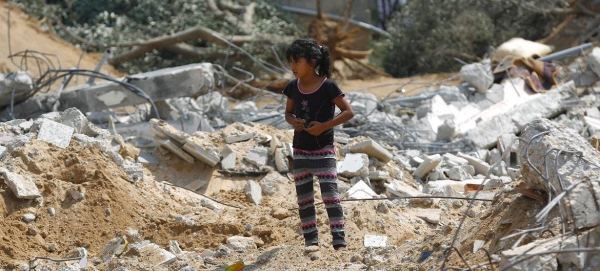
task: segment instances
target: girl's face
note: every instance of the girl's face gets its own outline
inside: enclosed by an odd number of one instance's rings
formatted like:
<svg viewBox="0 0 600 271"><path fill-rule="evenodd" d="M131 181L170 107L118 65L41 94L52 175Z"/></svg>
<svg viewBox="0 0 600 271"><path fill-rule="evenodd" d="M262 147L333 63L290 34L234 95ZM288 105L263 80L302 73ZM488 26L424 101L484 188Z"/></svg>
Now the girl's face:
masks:
<svg viewBox="0 0 600 271"><path fill-rule="evenodd" d="M305 58L301 57L296 60L292 58L289 63L290 63L291 69L296 79L297 78L306 78L306 76L309 76L315 73L314 71L314 67L310 65L310 64Z"/></svg>

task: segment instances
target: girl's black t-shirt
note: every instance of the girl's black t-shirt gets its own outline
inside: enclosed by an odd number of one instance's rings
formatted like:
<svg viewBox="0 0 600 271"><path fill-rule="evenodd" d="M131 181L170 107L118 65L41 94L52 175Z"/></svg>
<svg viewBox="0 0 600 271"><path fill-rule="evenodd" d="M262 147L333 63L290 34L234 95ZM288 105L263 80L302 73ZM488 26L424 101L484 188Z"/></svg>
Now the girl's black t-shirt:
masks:
<svg viewBox="0 0 600 271"><path fill-rule="evenodd" d="M330 120L334 117L336 104L332 101L341 95L344 95L335 82L329 79L325 79L321 85L314 91L310 93L305 92L301 92L298 86L298 79L294 79L287 84L283 92L286 96L294 101L295 114L296 118L303 118L307 126L312 121L317 121L322 123ZM294 131L293 147L298 149L307 150L318 150L323 148L328 145L332 145L334 140L334 135L333 128L324 131L321 135L315 136L305 131Z"/></svg>

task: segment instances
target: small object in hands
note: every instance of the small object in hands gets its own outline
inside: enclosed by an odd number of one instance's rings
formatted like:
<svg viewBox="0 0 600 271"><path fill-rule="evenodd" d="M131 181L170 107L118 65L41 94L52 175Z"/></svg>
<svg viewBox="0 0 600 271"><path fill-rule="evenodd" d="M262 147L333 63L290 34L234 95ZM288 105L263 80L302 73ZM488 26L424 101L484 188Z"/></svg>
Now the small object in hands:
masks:
<svg viewBox="0 0 600 271"><path fill-rule="evenodd" d="M315 124L311 122L308 122L304 124L305 128L313 128L311 127L315 126Z"/></svg>
<svg viewBox="0 0 600 271"><path fill-rule="evenodd" d="M242 271L245 267L245 265L242 259L240 259L240 260L233 264L229 266L224 270L226 271Z"/></svg>

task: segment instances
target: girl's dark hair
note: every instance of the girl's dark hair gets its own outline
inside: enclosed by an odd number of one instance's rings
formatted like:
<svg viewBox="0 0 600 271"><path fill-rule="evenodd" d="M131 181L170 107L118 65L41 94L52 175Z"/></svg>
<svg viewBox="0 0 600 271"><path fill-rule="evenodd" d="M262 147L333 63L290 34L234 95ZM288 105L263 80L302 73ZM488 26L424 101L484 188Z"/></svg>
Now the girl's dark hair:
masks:
<svg viewBox="0 0 600 271"><path fill-rule="evenodd" d="M315 68L319 76L324 76L328 78L331 76L330 65L331 67L329 50L324 46L320 46L314 39L307 38L303 39L297 39L293 41L286 51L286 58L289 63L292 59L297 62L299 58L305 58L307 62L311 63L314 59L316 63Z"/></svg>

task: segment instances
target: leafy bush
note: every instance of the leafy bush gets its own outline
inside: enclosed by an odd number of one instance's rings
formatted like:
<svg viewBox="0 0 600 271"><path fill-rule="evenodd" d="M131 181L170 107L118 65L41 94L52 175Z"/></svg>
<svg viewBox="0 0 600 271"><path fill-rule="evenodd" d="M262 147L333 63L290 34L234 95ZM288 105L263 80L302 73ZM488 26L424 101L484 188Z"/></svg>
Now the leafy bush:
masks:
<svg viewBox="0 0 600 271"><path fill-rule="evenodd" d="M409 76L414 74L453 71L459 69L460 64L453 58L462 54L481 57L488 52L490 46L496 46L516 35L533 41L549 34L542 30L557 19L542 11L542 7L546 9L564 7L568 4L561 0L518 1L506 0L444 0L440 1L426 0L409 0L407 4L397 13L388 30L393 35L392 44L383 63L384 69L389 73L395 76Z"/></svg>
<svg viewBox="0 0 600 271"><path fill-rule="evenodd" d="M34 14L41 18L47 16L59 17L68 30L89 41L110 44L145 41L152 38L175 33L196 26L203 26L220 33L225 37L232 35L253 35L258 36L266 34L280 36L299 36L300 30L292 23L285 20L289 15L284 13L269 0L251 1L257 4L251 29L245 30L241 29L237 23L228 21L218 17L209 7L206 0L171 0L167 6L163 0L53 0L46 3L42 0L22 0L19 5L27 12ZM204 59L190 59L165 50L149 52L143 57L121 64L119 69L129 73L135 73L153 70L160 68L182 65L195 62L216 61L221 64L226 52L236 52L209 44L201 40L187 42L191 45L202 47L209 47L209 53ZM275 64L274 57L267 45L256 42L251 42L242 47L258 58ZM57 33L63 38L77 44L81 42L72 38L63 30L57 28ZM118 47L112 51L115 56L132 48ZM103 48L92 48L82 44L83 49L100 52ZM233 0L232 3L242 5L249 4L247 0ZM251 66L249 59L239 56L240 61Z"/></svg>

